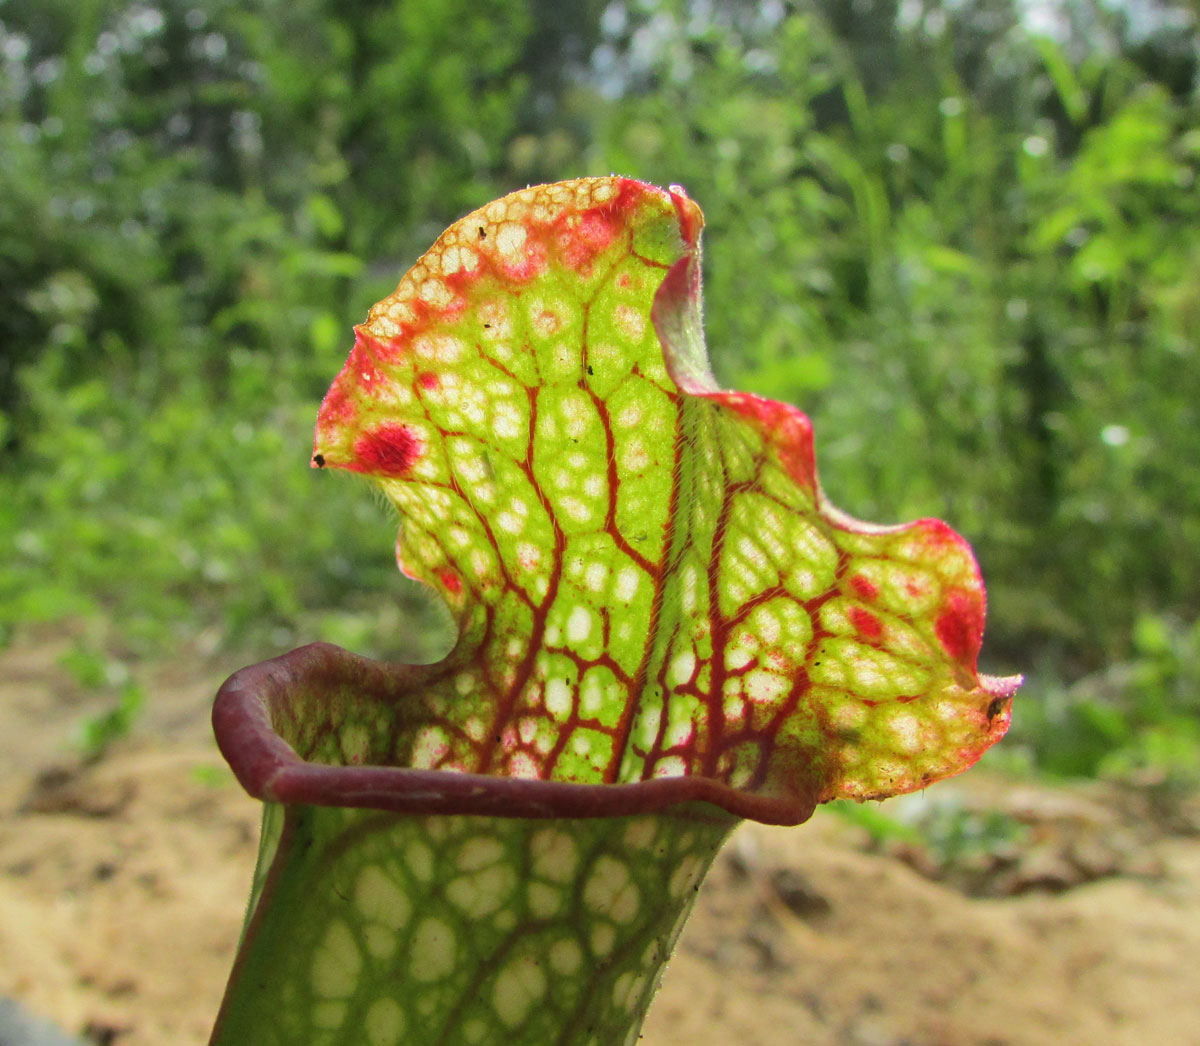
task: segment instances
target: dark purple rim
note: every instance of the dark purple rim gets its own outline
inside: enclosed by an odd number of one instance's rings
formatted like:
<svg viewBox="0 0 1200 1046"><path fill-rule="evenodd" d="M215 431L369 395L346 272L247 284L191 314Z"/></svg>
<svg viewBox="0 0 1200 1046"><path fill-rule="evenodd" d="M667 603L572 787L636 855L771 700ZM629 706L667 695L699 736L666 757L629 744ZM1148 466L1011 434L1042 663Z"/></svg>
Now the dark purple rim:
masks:
<svg viewBox="0 0 1200 1046"><path fill-rule="evenodd" d="M235 672L219 689L213 709L213 726L218 746L248 794L264 801L381 810L407 814L451 814L540 819L551 818L619 817L660 811L685 803L709 803L737 817L768 824L796 825L808 820L816 806L815 798L770 796L740 791L713 779L693 776L656 779L628 784L583 784L376 765L336 766L304 761L272 726L270 709L274 702L284 703L294 688L312 689L347 682L382 695L395 694L433 673L437 666L384 665L327 643L315 643Z"/></svg>

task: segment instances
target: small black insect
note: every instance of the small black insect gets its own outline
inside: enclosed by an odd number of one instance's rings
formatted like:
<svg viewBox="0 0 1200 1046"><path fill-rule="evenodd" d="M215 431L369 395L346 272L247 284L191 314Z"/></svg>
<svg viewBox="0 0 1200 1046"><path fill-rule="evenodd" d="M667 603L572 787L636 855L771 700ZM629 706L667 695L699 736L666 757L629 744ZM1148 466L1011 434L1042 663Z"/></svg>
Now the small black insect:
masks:
<svg viewBox="0 0 1200 1046"><path fill-rule="evenodd" d="M593 375L594 373L592 365L588 365L587 368L587 372L589 376Z"/></svg>
<svg viewBox="0 0 1200 1046"><path fill-rule="evenodd" d="M313 456L312 462L319 468L324 468L326 463L323 454L318 453Z"/></svg>
<svg viewBox="0 0 1200 1046"><path fill-rule="evenodd" d="M482 240L487 238L487 233L484 227L478 227L477 230L478 238Z"/></svg>

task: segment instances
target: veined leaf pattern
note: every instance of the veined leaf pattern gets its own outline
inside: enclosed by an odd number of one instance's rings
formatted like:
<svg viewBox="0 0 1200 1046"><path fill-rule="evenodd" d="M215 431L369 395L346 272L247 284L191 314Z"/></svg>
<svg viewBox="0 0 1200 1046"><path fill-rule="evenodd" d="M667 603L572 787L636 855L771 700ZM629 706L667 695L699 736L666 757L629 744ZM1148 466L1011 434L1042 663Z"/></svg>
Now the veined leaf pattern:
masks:
<svg viewBox="0 0 1200 1046"><path fill-rule="evenodd" d="M749 394L719 390L709 371L701 317L700 210L684 193L611 176L530 188L495 201L451 226L358 329L355 347L319 411L313 463L362 473L377 483L399 512L398 558L404 572L443 593L460 633L453 651L407 694L400 724L386 731L344 724L329 759L583 783L629 783L664 777L701 776L756 795L816 799L881 797L911 790L967 768L1006 731L1017 681L977 674L986 598L975 559L965 541L938 520L884 528L854 521L828 504L817 482L811 425L800 410ZM321 761L321 738L314 737L306 757Z"/></svg>

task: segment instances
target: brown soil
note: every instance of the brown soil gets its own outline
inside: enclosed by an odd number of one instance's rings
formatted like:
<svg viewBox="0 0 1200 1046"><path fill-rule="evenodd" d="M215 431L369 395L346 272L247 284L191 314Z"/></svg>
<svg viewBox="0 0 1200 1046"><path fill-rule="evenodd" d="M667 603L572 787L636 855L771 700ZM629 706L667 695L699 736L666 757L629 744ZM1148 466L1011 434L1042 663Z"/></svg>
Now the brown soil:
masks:
<svg viewBox="0 0 1200 1046"><path fill-rule="evenodd" d="M979 770L927 793L954 797L970 810L1000 809L1023 828L1021 837L942 868L918 847L883 846L828 812L798 830L743 826L717 862L644 1029L647 1046L729 1044L787 1046L987 1046L1200 1044L1200 842L1177 816L1169 821L1139 798L1098 787L1059 789L1011 784ZM232 955L256 850L258 806L237 789L208 736L208 702L230 667L196 656L186 677L177 669L140 675L150 697L136 731L92 766L82 766L69 741L76 724L104 703L84 695L57 663L65 644L43 638L19 642L0 656L0 990L74 1033L122 1046L198 1046L205 1043Z"/></svg>

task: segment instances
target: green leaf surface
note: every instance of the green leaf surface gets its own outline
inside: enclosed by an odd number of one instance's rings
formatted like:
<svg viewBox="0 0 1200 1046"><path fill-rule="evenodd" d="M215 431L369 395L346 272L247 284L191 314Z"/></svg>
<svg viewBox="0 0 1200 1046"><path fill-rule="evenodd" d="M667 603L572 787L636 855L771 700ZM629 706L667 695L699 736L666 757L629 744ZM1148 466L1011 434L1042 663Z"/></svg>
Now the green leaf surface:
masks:
<svg viewBox="0 0 1200 1046"><path fill-rule="evenodd" d="M968 767L1007 730L1016 681L977 675L986 601L977 565L965 541L938 520L882 528L853 520L828 504L818 486L810 423L795 407L716 387L708 366L701 319L700 210L679 188L666 192L626 178L596 178L536 187L499 199L453 225L357 330L356 345L321 407L312 463L359 472L377 483L399 511L398 559L404 572L442 592L458 625L458 641L444 661L423 670L387 715L400 722L380 731L378 707L341 704L336 731L297 726L289 740L303 758L580 783L627 783L688 776L710 779L746 793L800 802L884 797L918 788Z"/></svg>
<svg viewBox="0 0 1200 1046"><path fill-rule="evenodd" d="M270 804L267 808L256 900L213 1042L222 1046L549 1046L631 1046L708 866L736 820L699 803L631 817L545 820L467 816L404 817L375 810Z"/></svg>

